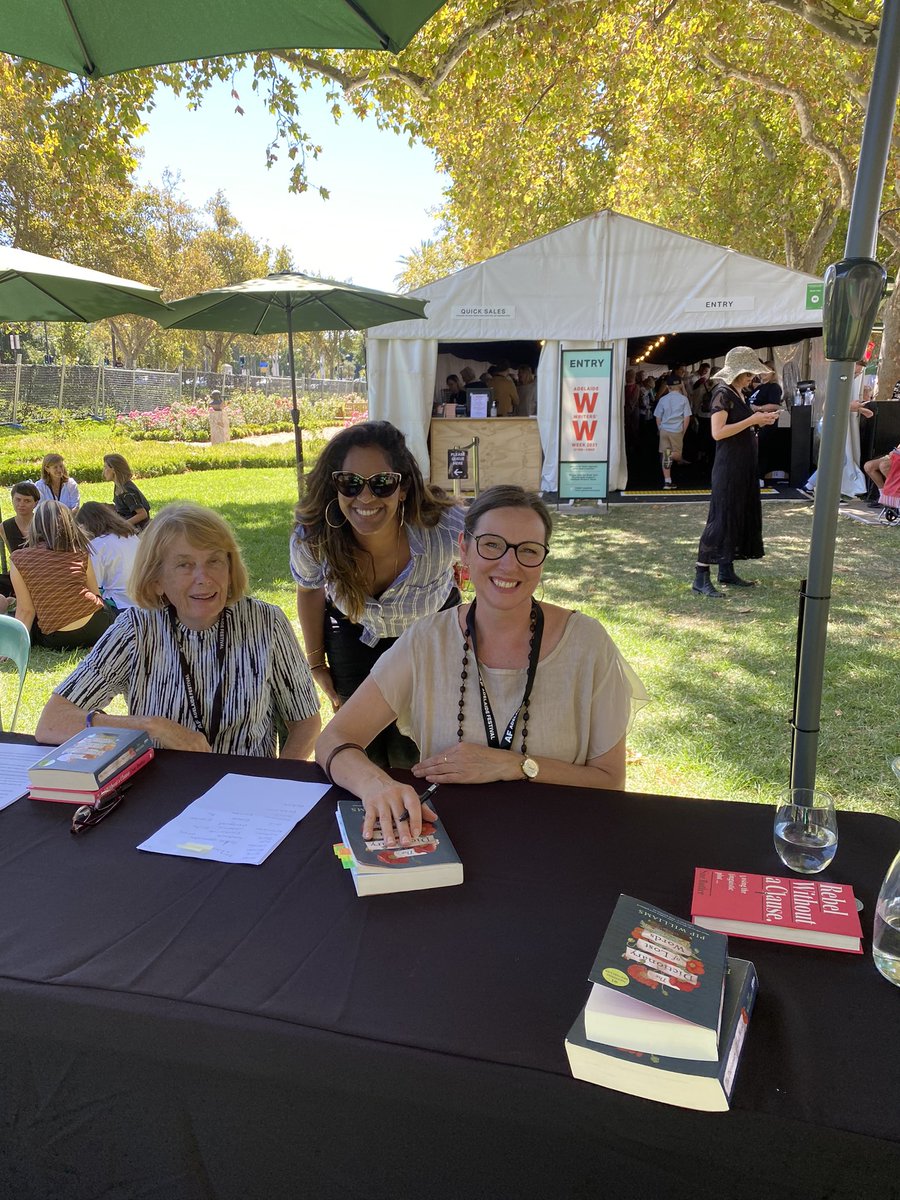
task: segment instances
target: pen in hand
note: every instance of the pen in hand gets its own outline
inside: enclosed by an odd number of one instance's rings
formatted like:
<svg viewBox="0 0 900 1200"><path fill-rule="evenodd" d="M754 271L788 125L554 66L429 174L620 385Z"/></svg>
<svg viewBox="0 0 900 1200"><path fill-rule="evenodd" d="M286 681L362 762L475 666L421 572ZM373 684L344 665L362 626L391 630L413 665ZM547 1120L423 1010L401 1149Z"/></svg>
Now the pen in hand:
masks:
<svg viewBox="0 0 900 1200"><path fill-rule="evenodd" d="M424 805L429 802L433 795L438 790L439 784L435 783L429 786L419 797L420 804ZM402 813L395 819L398 826L402 822L409 820L409 814L405 808Z"/></svg>

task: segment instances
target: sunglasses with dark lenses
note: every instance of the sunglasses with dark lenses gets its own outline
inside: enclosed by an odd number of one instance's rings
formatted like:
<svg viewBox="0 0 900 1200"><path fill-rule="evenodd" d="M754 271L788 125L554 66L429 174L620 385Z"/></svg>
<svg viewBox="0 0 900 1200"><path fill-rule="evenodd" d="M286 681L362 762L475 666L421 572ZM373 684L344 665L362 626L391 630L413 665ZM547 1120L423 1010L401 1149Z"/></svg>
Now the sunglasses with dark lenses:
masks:
<svg viewBox="0 0 900 1200"><path fill-rule="evenodd" d="M533 541L521 542L517 544L508 543L505 539L498 535L490 534L482 534L474 538L479 556L487 560L497 560L503 557L509 549L513 550L518 561L522 565L528 567L535 567L542 564L550 550L545 544Z"/></svg>
<svg viewBox="0 0 900 1200"><path fill-rule="evenodd" d="M332 480L338 492L346 498L354 498L361 494L366 484L373 496L377 498L386 498L394 494L398 489L402 481L402 473L389 471L373 474L367 478L353 472L332 472Z"/></svg>
<svg viewBox="0 0 900 1200"><path fill-rule="evenodd" d="M93 805L84 805L76 809L72 818L71 833L76 835L83 831L96 825L117 808L124 798L125 794L129 789L129 785L119 788Z"/></svg>

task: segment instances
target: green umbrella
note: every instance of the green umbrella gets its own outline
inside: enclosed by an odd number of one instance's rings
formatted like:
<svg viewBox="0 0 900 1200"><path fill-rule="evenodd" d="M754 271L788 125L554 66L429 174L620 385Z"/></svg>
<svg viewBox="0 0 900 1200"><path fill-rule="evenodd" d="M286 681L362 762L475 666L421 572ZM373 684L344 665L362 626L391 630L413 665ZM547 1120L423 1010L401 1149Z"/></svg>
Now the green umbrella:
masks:
<svg viewBox="0 0 900 1200"><path fill-rule="evenodd" d="M153 3L113 3L109 0L0 0L0 51L95 78L140 67L247 52L293 48L326 49L375 49L396 52L404 48L427 19L440 8L443 0L256 0L255 4L242 0L157 0Z"/></svg>
<svg viewBox="0 0 900 1200"><path fill-rule="evenodd" d="M167 308L157 289L138 282L79 267L68 263L13 248L0 246L0 321L76 321L89 322L124 313L131 313L160 317Z"/></svg>
<svg viewBox="0 0 900 1200"><path fill-rule="evenodd" d="M169 328L239 332L257 335L287 332L296 456L299 489L303 476L303 452L297 401L293 340L293 331L358 330L394 321L420 319L425 316L423 301L335 281L315 278L296 272L283 272L212 290L172 302L168 313L159 315L160 323Z"/></svg>

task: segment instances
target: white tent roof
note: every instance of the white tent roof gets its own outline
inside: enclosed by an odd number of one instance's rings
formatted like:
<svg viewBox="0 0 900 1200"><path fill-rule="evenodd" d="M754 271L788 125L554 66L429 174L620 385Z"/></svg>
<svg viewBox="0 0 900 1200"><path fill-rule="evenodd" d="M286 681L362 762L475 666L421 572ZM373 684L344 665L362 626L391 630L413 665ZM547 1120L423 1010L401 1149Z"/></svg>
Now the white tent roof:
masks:
<svg viewBox="0 0 900 1200"><path fill-rule="evenodd" d="M814 327L821 324L821 300L810 306L806 287L821 284L821 279L612 212L604 210L410 293L428 302L427 319L382 325L369 330L370 339L466 341L564 338L599 342L662 333Z"/></svg>

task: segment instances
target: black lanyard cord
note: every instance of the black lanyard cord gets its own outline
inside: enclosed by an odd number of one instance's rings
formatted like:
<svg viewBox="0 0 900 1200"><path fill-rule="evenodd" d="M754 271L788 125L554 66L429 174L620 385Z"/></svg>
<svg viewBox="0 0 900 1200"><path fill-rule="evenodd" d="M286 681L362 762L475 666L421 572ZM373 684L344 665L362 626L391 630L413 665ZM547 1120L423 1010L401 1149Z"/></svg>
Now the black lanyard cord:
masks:
<svg viewBox="0 0 900 1200"><path fill-rule="evenodd" d="M169 604L168 615L178 655L189 711L196 730L206 738L209 744L213 748L221 726L223 703L227 628L227 607L222 610L217 623L217 654L218 682L213 699L209 730L204 727L200 712L197 690L191 670L184 652L179 634L177 616L174 606Z"/></svg>
<svg viewBox="0 0 900 1200"><path fill-rule="evenodd" d="M523 708L527 708L535 679L540 652L544 622L544 617L541 607L533 599L531 610L532 632L529 654L527 677L523 697L511 718L502 737L498 737L498 728L482 676L478 659L475 620L476 601L474 599L466 616L466 628L468 637L471 642L479 683L483 719L488 746L494 748L511 749L517 723Z"/></svg>

